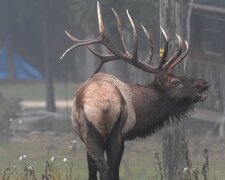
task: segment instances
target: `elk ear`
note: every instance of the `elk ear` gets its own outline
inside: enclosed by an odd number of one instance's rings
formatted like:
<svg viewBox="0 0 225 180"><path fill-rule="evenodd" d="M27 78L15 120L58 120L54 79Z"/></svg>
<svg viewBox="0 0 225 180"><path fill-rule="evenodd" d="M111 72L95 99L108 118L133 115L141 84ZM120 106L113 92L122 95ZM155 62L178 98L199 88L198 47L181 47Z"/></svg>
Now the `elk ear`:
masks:
<svg viewBox="0 0 225 180"><path fill-rule="evenodd" d="M157 84L162 85L162 83L159 76L157 75L156 74L156 79L155 77Z"/></svg>
<svg viewBox="0 0 225 180"><path fill-rule="evenodd" d="M156 82L160 85L164 84L163 83L164 80L165 82L165 80L168 76L168 75L164 73L159 73L161 74L156 75Z"/></svg>

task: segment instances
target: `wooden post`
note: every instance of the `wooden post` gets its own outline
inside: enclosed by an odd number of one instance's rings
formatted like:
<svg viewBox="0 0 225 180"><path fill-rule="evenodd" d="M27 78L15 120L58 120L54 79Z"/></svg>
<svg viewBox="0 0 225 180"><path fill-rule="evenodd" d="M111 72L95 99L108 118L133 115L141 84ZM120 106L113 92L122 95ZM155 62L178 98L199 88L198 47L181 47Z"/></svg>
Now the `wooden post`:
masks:
<svg viewBox="0 0 225 180"><path fill-rule="evenodd" d="M171 122L171 126L168 126L163 129L163 158L164 174L165 180L181 180L182 178L180 174L183 170L185 166L185 158L186 146L186 142L184 126L184 122ZM169 38L169 46L170 52L175 50L176 46L176 33L183 37L183 29L182 8L183 0L160 0L160 24L165 30ZM184 71L180 67L179 72Z"/></svg>

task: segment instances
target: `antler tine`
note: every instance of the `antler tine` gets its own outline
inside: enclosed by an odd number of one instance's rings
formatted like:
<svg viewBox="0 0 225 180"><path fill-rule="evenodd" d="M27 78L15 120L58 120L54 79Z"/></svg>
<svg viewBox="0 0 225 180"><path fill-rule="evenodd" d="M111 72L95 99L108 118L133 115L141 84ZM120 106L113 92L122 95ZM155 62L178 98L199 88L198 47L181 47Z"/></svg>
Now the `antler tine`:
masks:
<svg viewBox="0 0 225 180"><path fill-rule="evenodd" d="M80 46L82 46L98 43L103 43L104 45L105 41L104 43L105 34L105 30L102 18L102 16L100 6L98 1L97 4L97 14L98 18L99 32L99 36L96 38L92 40L80 40L75 37L74 37L71 35L66 31L65 32L68 37L73 41L75 42L75 44L69 48L64 52L60 58L60 60L68 53Z"/></svg>
<svg viewBox="0 0 225 180"><path fill-rule="evenodd" d="M126 44L124 38L121 28L121 22L119 17L116 11L112 8L112 11L114 15L117 22L117 26L119 33L121 42L123 47L123 51L125 54L129 54L129 52L128 52Z"/></svg>
<svg viewBox="0 0 225 180"><path fill-rule="evenodd" d="M91 40L80 40L75 37L74 37L71 35L66 31L65 32L69 38L75 42L77 44L75 44L69 48L64 52L60 58L60 60L67 54L73 50L80 46L88 45L96 43L99 43L102 39L102 37L100 36L95 39Z"/></svg>
<svg viewBox="0 0 225 180"><path fill-rule="evenodd" d="M99 31L100 33L104 33L104 26L101 12L99 1L97 1L97 14L99 27Z"/></svg>
<svg viewBox="0 0 225 180"><path fill-rule="evenodd" d="M159 69L162 69L164 64L165 64L168 51L168 38L163 28L160 26L160 29L163 35L164 41L165 42L163 55L162 56L160 60Z"/></svg>
<svg viewBox="0 0 225 180"><path fill-rule="evenodd" d="M73 36L69 34L69 33L66 29L65 32L66 34L72 41L77 42L75 41L79 42L80 40Z"/></svg>
<svg viewBox="0 0 225 180"><path fill-rule="evenodd" d="M186 40L183 44L185 45L186 49L186 51L180 56L169 66L168 71L169 72L171 72L174 67L184 59L187 55L189 51L189 46Z"/></svg>
<svg viewBox="0 0 225 180"><path fill-rule="evenodd" d="M178 40L178 46L176 51L174 55L167 61L163 67L163 69L168 69L171 64L181 55L183 49L182 48L182 40L180 36L176 34L176 36Z"/></svg>
<svg viewBox="0 0 225 180"><path fill-rule="evenodd" d="M145 63L150 64L152 60L153 52L153 44L148 31L147 30L142 23L141 26L148 40L148 45L149 49L148 47L149 51L148 49L148 55L145 61Z"/></svg>
<svg viewBox="0 0 225 180"><path fill-rule="evenodd" d="M133 43L132 58L133 60L137 60L138 54L137 55L138 51L138 40L136 28L134 23L130 15L128 10L126 10L128 18L131 24L133 32Z"/></svg>

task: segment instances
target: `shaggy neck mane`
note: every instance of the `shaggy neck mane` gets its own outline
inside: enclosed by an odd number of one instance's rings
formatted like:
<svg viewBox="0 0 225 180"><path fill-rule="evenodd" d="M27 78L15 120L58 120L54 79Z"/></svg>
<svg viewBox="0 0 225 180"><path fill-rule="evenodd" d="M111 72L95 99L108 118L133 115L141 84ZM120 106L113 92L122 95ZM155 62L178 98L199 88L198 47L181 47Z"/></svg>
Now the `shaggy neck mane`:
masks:
<svg viewBox="0 0 225 180"><path fill-rule="evenodd" d="M137 97L145 101L145 103L141 103L145 106L143 107L139 105L141 104L137 103L134 104L136 112L136 117L138 117L136 125L132 131L128 133L126 139L133 139L137 137L145 138L145 137L150 135L156 131L158 129L162 127L166 124L170 124L171 122L172 121L184 119L190 116L193 111L194 105L194 104L187 101L185 101L178 103L166 95L166 93L161 90L159 90L157 86L153 84L151 85L143 88L147 89L151 88L153 93L148 94L149 90L143 91L142 94L143 97ZM141 89L142 89L140 85L139 87L137 87L140 93ZM152 96L157 96L156 98L152 98ZM142 111L146 111L148 113L146 113Z"/></svg>
<svg viewBox="0 0 225 180"><path fill-rule="evenodd" d="M188 118L190 116L194 109L194 104L187 100L186 101L178 102L177 102L166 94L166 92L159 87L161 86L153 85L150 87L158 94L159 100L153 105L155 106L159 109L156 111L162 114L167 118L164 119L160 119L159 123L158 121L157 123L157 117L151 117L155 123L156 121L156 125L153 129L153 131L156 129L161 127L166 124L170 124L171 121L179 120ZM151 106L148 107L151 108Z"/></svg>

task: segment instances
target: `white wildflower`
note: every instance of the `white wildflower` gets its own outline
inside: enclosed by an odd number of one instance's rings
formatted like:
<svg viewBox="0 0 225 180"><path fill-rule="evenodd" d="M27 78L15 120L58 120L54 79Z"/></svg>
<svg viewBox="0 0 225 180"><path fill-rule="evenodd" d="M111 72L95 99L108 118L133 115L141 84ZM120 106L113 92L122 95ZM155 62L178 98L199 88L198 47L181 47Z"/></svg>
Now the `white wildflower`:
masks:
<svg viewBox="0 0 225 180"><path fill-rule="evenodd" d="M55 159L55 157L53 155L50 160L52 163Z"/></svg>
<svg viewBox="0 0 225 180"><path fill-rule="evenodd" d="M189 170L188 166L187 168L186 166L183 171L183 173L187 173Z"/></svg>
<svg viewBox="0 0 225 180"><path fill-rule="evenodd" d="M19 157L19 161L20 159L21 161L26 159L28 157L25 155L23 155Z"/></svg>

